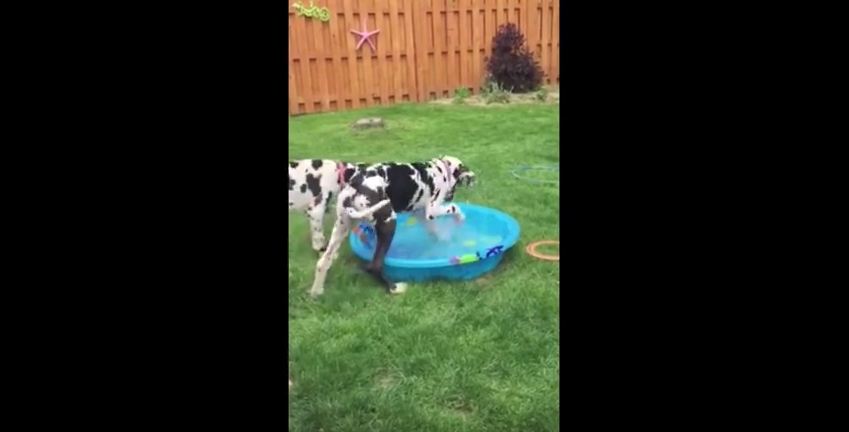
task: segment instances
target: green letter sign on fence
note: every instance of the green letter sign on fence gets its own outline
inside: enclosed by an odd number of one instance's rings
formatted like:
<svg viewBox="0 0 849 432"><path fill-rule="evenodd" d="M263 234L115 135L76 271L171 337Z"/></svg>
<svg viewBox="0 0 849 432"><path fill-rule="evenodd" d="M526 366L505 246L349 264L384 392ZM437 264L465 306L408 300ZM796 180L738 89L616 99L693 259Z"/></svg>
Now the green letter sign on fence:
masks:
<svg viewBox="0 0 849 432"><path fill-rule="evenodd" d="M304 16L308 17L315 18L323 22L328 22L330 19L330 14L329 10L325 7L320 8L315 6L311 0L309 8L304 6L299 2L295 2L292 6L296 11L297 16Z"/></svg>

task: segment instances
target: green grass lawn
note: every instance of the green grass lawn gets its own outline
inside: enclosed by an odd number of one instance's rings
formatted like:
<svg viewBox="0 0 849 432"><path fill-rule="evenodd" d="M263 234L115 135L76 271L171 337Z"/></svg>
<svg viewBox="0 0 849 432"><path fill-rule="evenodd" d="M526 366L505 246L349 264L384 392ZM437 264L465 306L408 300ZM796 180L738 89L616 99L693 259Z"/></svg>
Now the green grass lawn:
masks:
<svg viewBox="0 0 849 432"><path fill-rule="evenodd" d="M289 119L289 150L291 159L322 158L362 162L425 161L443 154L458 157L478 175L475 187L458 190L455 200L497 208L517 218L522 230L519 243L511 248L495 271L470 282L435 282L412 284L404 295L390 296L373 278L361 272L346 240L327 278L324 295L313 301L308 296L318 255L310 247L307 219L297 212L289 219L289 372L294 384L289 394L289 430L317 432L385 431L390 432L493 431L543 432L559 430L559 264L531 259L523 250L532 240L559 239L559 186L518 182L509 172L520 163L559 163L559 105L525 105L486 107L423 104L406 105L297 117ZM385 118L386 130L351 131L350 123L367 115ZM325 234L329 239L333 216L325 219Z"/></svg>

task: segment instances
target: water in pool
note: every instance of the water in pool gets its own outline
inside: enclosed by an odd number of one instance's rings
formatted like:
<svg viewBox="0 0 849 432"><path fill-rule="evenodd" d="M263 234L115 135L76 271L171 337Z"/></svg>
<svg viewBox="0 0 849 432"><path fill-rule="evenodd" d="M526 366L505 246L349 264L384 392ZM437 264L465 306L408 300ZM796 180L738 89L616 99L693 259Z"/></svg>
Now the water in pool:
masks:
<svg viewBox="0 0 849 432"><path fill-rule="evenodd" d="M446 258L475 253L500 244L504 238L500 235L491 233L482 232L467 220L461 224L455 221L453 217L440 217L435 222L435 236L428 233L423 222L414 216L404 216L399 218L396 233L387 255L391 258L404 259L419 259L424 260Z"/></svg>

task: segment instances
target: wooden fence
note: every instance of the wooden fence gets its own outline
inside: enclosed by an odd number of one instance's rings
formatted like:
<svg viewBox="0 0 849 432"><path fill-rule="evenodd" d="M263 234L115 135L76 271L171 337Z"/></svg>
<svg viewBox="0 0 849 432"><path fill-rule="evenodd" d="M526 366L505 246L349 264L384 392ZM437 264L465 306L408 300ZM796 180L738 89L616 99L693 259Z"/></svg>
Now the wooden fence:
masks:
<svg viewBox="0 0 849 432"><path fill-rule="evenodd" d="M559 0L314 0L315 5L329 8L331 17L328 22L297 15L290 6L288 18L289 114L334 111L376 105L386 105L404 101L427 101L433 98L450 97L457 87L466 87L477 94L485 73L485 60L490 52L492 39L498 26L509 21L519 27L546 75L545 84L559 84ZM355 49L358 38L350 30L363 28L363 21L368 30L381 30L374 38L376 50L373 54L368 44L363 44L360 50ZM309 5L309 0L301 0L302 4Z"/></svg>

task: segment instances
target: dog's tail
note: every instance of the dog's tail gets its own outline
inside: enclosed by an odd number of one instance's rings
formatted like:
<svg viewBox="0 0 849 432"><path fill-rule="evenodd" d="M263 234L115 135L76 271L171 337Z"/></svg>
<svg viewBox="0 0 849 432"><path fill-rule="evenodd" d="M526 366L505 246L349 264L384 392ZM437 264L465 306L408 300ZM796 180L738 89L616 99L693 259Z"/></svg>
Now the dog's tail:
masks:
<svg viewBox="0 0 849 432"><path fill-rule="evenodd" d="M369 217L375 212L379 210L389 204L391 200L386 199L370 207L359 212L350 207L346 209L347 214L350 218L357 219L361 219Z"/></svg>

